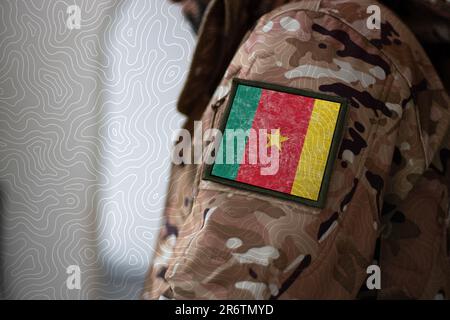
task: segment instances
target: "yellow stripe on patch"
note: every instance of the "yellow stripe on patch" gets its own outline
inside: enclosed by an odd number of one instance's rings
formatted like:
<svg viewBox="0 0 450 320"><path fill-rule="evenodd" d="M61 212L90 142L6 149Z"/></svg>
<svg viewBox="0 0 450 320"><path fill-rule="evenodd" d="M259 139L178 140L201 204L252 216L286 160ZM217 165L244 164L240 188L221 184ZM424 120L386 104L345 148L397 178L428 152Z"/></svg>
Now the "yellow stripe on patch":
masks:
<svg viewBox="0 0 450 320"><path fill-rule="evenodd" d="M314 106L298 164L296 174L291 190L291 194L315 201L318 199L326 165L340 108L340 103L333 102L319 99L315 99Z"/></svg>

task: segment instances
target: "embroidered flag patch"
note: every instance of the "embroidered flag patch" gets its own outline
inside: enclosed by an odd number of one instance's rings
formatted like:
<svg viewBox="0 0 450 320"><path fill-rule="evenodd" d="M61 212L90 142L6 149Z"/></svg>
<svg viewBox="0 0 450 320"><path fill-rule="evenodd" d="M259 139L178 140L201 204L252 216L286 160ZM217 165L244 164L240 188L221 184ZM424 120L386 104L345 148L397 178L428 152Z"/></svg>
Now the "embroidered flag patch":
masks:
<svg viewBox="0 0 450 320"><path fill-rule="evenodd" d="M292 88L258 82L234 79L229 101L220 127L222 135L214 163L206 168L204 178L239 188L262 193L319 207L324 206L329 179L341 137L346 111L346 102L343 98ZM269 161L277 161L275 166ZM267 170L270 166L276 170ZM239 138L244 132L244 139Z"/></svg>

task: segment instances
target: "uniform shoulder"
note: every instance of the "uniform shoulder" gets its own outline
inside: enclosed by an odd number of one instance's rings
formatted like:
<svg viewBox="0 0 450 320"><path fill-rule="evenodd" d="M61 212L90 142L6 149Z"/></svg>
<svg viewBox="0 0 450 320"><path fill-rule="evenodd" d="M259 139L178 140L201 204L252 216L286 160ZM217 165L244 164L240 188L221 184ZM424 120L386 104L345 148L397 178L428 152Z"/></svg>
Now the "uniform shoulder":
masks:
<svg viewBox="0 0 450 320"><path fill-rule="evenodd" d="M335 20L332 30L327 30L330 36L337 35L343 28L350 29L369 45L377 49L387 62L394 67L406 82L409 87L413 87L422 81L426 74L429 90L441 90L443 86L432 64L424 50L414 35L409 29L389 8L372 0L351 1L345 0L338 1L328 0L308 0L290 3L280 6L261 17L257 27L266 32L280 30L281 32L298 30L299 37L311 31L304 29L323 29L319 21L325 16ZM369 27L367 21L375 14L380 17L378 27Z"/></svg>

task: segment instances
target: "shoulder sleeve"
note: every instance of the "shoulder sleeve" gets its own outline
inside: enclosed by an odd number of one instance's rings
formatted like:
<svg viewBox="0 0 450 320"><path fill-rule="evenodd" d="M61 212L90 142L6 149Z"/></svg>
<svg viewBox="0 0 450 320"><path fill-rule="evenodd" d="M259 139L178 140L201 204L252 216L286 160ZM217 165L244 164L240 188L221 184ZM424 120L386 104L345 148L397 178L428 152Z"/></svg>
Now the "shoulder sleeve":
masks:
<svg viewBox="0 0 450 320"><path fill-rule="evenodd" d="M349 109L336 161L332 165L328 194L324 208L317 208L201 179L205 167L201 166L197 175L196 190L191 212L181 230L165 275L173 298L262 299L295 298L354 298L365 279L367 266L372 264L372 256L381 227L383 200L387 190L396 197L405 199L414 186L405 185L416 174L421 177L428 164L427 159L438 149L423 149L429 145L423 133L424 121L419 122L420 114L415 104L407 101L411 94L410 86L386 56L351 26L334 16L313 9L289 10L282 8L262 17L238 50L212 100L211 105L221 99L230 99L228 93L234 77L342 97L348 101ZM216 112L209 106L201 119L205 128L216 127L219 119L225 117L223 108ZM399 151L405 159L397 169L392 169L392 158L395 162Z"/></svg>

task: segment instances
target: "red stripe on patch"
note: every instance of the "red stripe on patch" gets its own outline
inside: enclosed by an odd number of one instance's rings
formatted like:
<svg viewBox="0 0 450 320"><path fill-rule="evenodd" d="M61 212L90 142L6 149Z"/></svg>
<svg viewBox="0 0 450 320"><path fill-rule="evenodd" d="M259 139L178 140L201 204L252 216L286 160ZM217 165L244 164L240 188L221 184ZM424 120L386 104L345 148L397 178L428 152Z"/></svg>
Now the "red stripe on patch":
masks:
<svg viewBox="0 0 450 320"><path fill-rule="evenodd" d="M259 129L266 129L269 136L273 128L275 130L280 129L280 135L289 138L285 141L280 143L281 147L279 154L279 168L275 175L261 175L261 168L269 166L261 164L258 154L258 164L248 164L249 143L245 148L245 163L240 165L236 180L241 182L268 189L290 194L296 172L312 111L314 104L313 98L269 90L263 89L255 116L253 120L252 129L256 131L259 136ZM268 151L277 146L271 146Z"/></svg>

